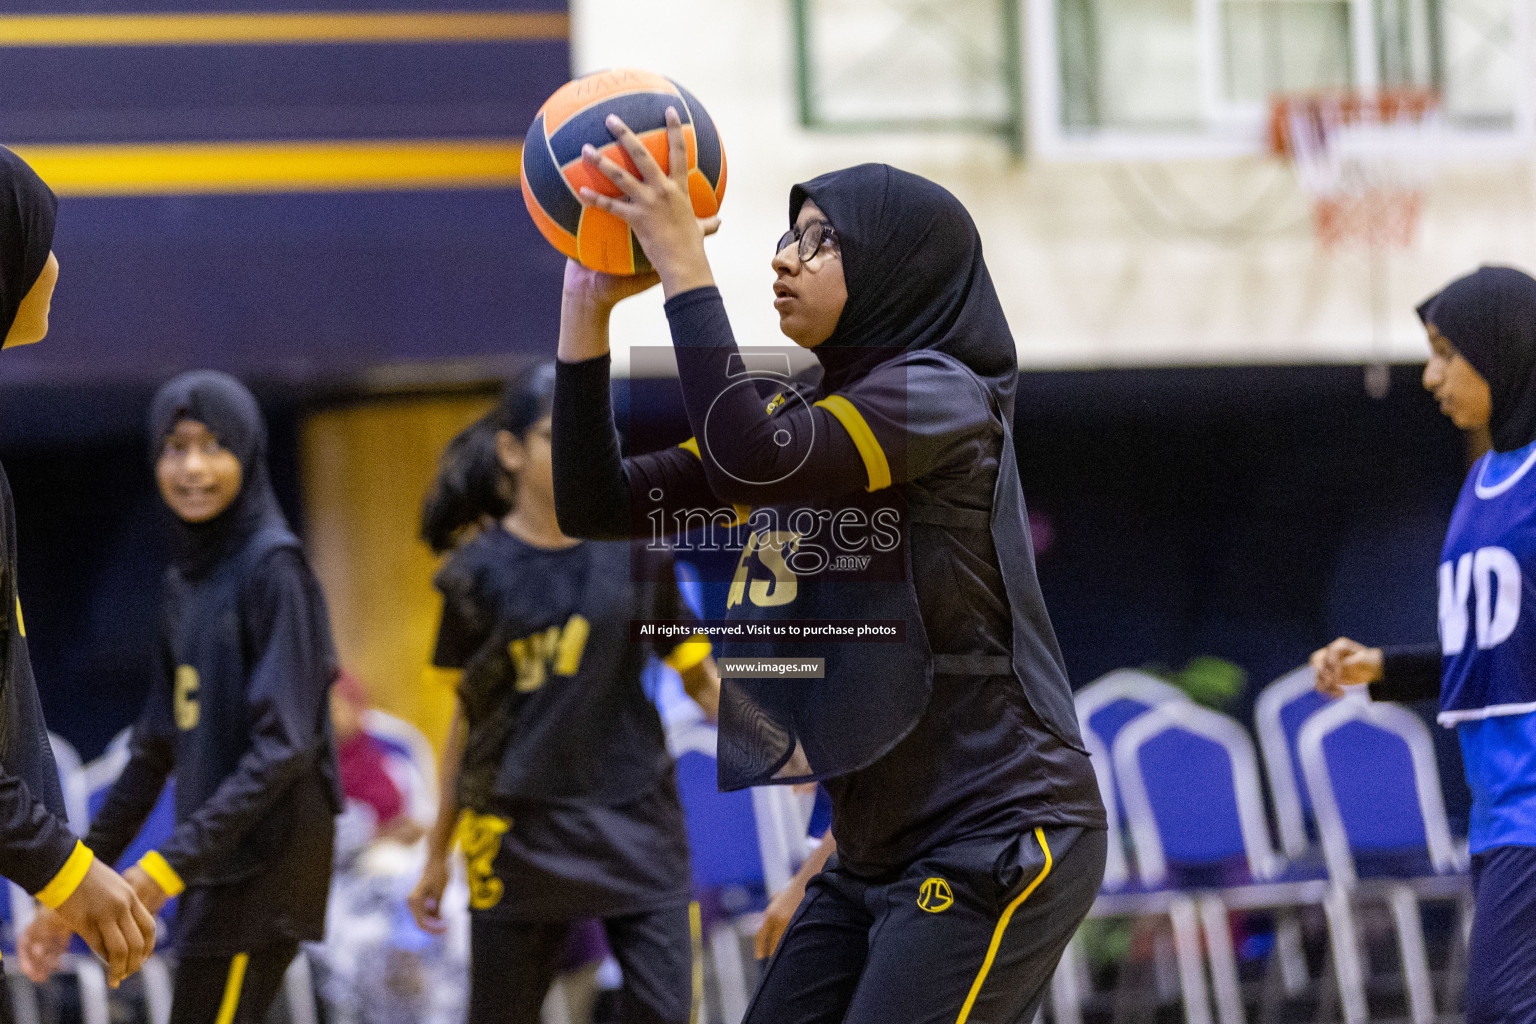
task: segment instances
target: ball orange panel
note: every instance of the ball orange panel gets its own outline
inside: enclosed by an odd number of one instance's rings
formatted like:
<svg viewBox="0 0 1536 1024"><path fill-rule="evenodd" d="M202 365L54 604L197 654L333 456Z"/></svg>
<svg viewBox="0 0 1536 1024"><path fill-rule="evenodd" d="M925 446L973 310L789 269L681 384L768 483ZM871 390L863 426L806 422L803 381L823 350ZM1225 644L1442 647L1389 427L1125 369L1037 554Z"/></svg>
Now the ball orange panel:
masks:
<svg viewBox="0 0 1536 1024"><path fill-rule="evenodd" d="M688 186L690 199L695 215L699 217L709 217L718 213L719 205L714 192L701 170L693 168L688 173Z"/></svg>
<svg viewBox="0 0 1536 1024"><path fill-rule="evenodd" d="M526 207L541 234L561 253L570 258L577 258L578 249L576 236L563 228L547 215L525 183L522 189Z"/></svg>
<svg viewBox="0 0 1536 1024"><path fill-rule="evenodd" d="M577 238L577 259L585 266L610 274L629 275L634 273L635 269L628 226L617 216L596 208L590 207L584 210Z"/></svg>
<svg viewBox="0 0 1536 1024"><path fill-rule="evenodd" d="M611 95L639 91L677 94L677 90L669 80L660 75L637 69L615 69L578 78L561 87L545 103L541 109L552 133L573 114Z"/></svg>

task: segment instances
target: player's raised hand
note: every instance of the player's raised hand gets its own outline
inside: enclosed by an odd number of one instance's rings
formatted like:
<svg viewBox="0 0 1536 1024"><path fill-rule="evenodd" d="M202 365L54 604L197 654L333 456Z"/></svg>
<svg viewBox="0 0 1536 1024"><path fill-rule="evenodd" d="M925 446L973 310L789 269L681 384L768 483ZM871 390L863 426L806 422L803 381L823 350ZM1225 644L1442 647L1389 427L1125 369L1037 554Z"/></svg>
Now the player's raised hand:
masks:
<svg viewBox="0 0 1536 1024"><path fill-rule="evenodd" d="M617 215L629 225L661 280L667 296L715 283L701 241L718 223L718 218L696 219L688 189L686 147L681 120L675 108L669 107L666 113L669 169L665 172L639 138L615 115L609 115L607 126L638 171L638 176L590 144L583 148L584 159L610 180L621 193L620 197L605 196L589 188L581 188L579 201Z"/></svg>
<svg viewBox="0 0 1536 1024"><path fill-rule="evenodd" d="M155 940L155 923L153 917L135 893L131 885L109 867L99 861L93 861L80 885L57 909L58 916L106 963L109 987L116 988L124 978L136 972L153 951Z"/></svg>
<svg viewBox="0 0 1536 1024"><path fill-rule="evenodd" d="M1363 685L1379 681L1382 677L1383 659L1381 648L1369 648L1348 638L1341 637L1310 655L1310 663L1315 675L1315 689L1329 697L1336 698L1344 695L1345 687Z"/></svg>

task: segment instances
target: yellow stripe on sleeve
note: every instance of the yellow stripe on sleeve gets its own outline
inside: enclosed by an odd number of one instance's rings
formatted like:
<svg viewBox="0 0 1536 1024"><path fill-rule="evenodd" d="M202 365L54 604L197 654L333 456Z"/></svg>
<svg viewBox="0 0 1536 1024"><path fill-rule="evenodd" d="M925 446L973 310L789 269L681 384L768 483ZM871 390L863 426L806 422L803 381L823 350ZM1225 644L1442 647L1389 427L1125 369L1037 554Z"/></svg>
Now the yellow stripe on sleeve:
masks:
<svg viewBox="0 0 1536 1024"><path fill-rule="evenodd" d="M694 634L671 650L663 660L676 671L682 672L692 668L699 664L713 652L710 641L701 634Z"/></svg>
<svg viewBox="0 0 1536 1024"><path fill-rule="evenodd" d="M997 954L1004 933L1016 909L1033 893L1049 874L1053 865L1053 858L1042 827L1034 830L1035 836L1044 854L1044 866L1040 872L1019 895L1007 906L996 927L982 966L959 1013L956 1024L966 1024L981 989Z"/></svg>
<svg viewBox="0 0 1536 1024"><path fill-rule="evenodd" d="M827 409L842 425L849 434L864 462L868 478L867 491L874 491L890 486L892 482L889 465L885 453L862 415L854 405L843 396L834 394L814 403Z"/></svg>
<svg viewBox="0 0 1536 1024"><path fill-rule="evenodd" d="M0 47L101 47L142 46L490 43L556 40L569 38L569 16L562 12L441 11L437 12L398 10L365 12L263 12L259 11L127 12L76 14L7 14L0 17Z"/></svg>
<svg viewBox="0 0 1536 1024"><path fill-rule="evenodd" d="M19 633L24 638L27 636L22 610L18 596L16 603L16 613Z"/></svg>
<svg viewBox="0 0 1536 1024"><path fill-rule="evenodd" d="M94 859L94 853L81 842L77 840L74 850L61 868L45 887L35 894L37 900L50 908L57 908L75 892L85 877Z"/></svg>
<svg viewBox="0 0 1536 1024"><path fill-rule="evenodd" d="M179 875L158 851L152 850L143 855L138 862L138 866L170 897L176 897L185 890L185 884Z"/></svg>
<svg viewBox="0 0 1536 1024"><path fill-rule="evenodd" d="M690 452L702 461L702 457L697 439L696 437L691 437L677 446Z"/></svg>
<svg viewBox="0 0 1536 1024"><path fill-rule="evenodd" d="M232 1024L237 1012L249 957L248 953L239 953L233 957L215 1024Z"/></svg>
<svg viewBox="0 0 1536 1024"><path fill-rule="evenodd" d="M691 901L689 907L689 918L692 967L691 973L692 991L690 1014L690 1024L698 1024L703 1006L704 996L704 964L701 907L697 901Z"/></svg>
<svg viewBox="0 0 1536 1024"><path fill-rule="evenodd" d="M429 664L422 671L422 683L424 688L442 688L452 692L457 691L463 675L463 669L445 668Z"/></svg>

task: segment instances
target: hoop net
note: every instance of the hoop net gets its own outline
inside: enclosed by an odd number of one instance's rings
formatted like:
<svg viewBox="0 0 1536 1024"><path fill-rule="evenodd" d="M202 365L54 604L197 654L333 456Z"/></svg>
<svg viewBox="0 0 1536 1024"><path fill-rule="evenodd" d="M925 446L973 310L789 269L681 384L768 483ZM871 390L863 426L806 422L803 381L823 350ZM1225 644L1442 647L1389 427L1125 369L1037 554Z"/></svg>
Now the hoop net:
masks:
<svg viewBox="0 0 1536 1024"><path fill-rule="evenodd" d="M1413 242L1433 164L1440 122L1438 98L1426 89L1400 89L1366 93L1357 92L1280 95L1272 100L1270 130L1272 151L1293 161L1301 184L1312 199L1314 232L1324 247L1359 246L1372 249L1405 248Z"/></svg>

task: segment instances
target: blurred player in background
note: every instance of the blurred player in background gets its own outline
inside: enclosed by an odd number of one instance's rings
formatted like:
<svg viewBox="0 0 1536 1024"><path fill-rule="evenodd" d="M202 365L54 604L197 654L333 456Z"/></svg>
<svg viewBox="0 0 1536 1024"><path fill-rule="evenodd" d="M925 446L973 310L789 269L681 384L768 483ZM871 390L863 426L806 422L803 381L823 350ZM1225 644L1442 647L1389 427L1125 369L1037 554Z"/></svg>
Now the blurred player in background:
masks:
<svg viewBox="0 0 1536 1024"><path fill-rule="evenodd" d="M439 932L449 852L457 833L468 864L471 914L470 1024L535 1024L571 927L579 919L600 917L623 974L621 1021L679 1024L695 1019L699 997L694 966L699 939L683 816L660 718L640 682L650 647L680 673L687 693L714 718L719 688L706 640L685 636L648 645L630 642L630 621L691 619L673 578L670 556L639 551L626 543L590 543L566 537L558 527L554 506L550 440L554 368L545 363L510 384L496 408L453 440L424 508L422 535L437 552L458 545L434 581L446 600L433 664L458 675L459 700L442 764L442 797L437 824L429 837L429 861L410 904L422 928ZM632 583L631 558L655 558L661 583Z"/></svg>
<svg viewBox="0 0 1536 1024"><path fill-rule="evenodd" d="M129 886L72 834L64 820L63 798L32 673L18 594L15 515L9 485L0 469L0 541L4 546L4 561L0 568L0 631L5 649L0 652L0 873L56 911L61 925L79 934L108 965L108 983L114 987L142 964L154 946L154 919ZM51 251L57 202L52 192L17 155L0 146L0 320L5 348L38 342L47 334L52 294L59 275L59 262ZM10 1017L10 1000L0 998L0 1020Z"/></svg>
<svg viewBox="0 0 1536 1024"><path fill-rule="evenodd" d="M104 862L115 863L139 832L172 772L176 778L175 830L168 842L141 858L124 876L152 912L180 895L172 1024L255 1024L262 1021L301 942L322 939L332 864L334 818L341 806L328 696L338 666L323 595L272 493L266 461L266 426L255 399L238 381L222 373L199 371L175 377L154 396L149 419L152 457L161 494L178 519L176 555L168 576L158 669L131 737L129 761L93 821L85 842ZM64 945L55 919L40 914L22 942L24 963L35 980L50 973Z"/></svg>
<svg viewBox="0 0 1536 1024"><path fill-rule="evenodd" d="M901 643L742 643L741 654L825 656L823 679L727 679L720 702L720 775L723 788L821 780L832 797L836 858L812 880L746 1018L752 1024L926 1024L1029 1020L1065 947L1097 895L1105 858L1104 808L1079 734L1067 678L1036 578L1011 433L1017 355L968 212L933 182L880 164L830 173L792 189L788 231L774 248L774 303L783 333L815 354L823 372L815 384L742 387L738 350L703 247L704 230L689 204L683 135L674 112L668 114L670 176L616 117L607 122L639 175L588 147L585 158L615 184L618 199L583 190L582 199L627 221L659 274L616 279L567 263L555 411L556 487L561 527L580 536L620 537L722 510L748 514L748 535L728 600L728 616L745 622L898 621L906 634ZM660 278L694 442L621 461L609 403L608 321L614 303ZM896 547L859 524L896 523Z"/></svg>
<svg viewBox="0 0 1536 1024"><path fill-rule="evenodd" d="M1493 448L1470 469L1450 521L1439 567L1439 645L1382 649L1341 638L1311 655L1318 690L1337 698L1346 686L1367 684L1373 700L1440 700L1439 724L1457 729L1472 802L1469 837L1476 908L1470 940L1467 1010L1468 1024L1536 1024L1536 617L1536 459L1536 280L1513 268L1485 266L1451 284L1417 308L1432 349L1422 380L1446 415L1462 430L1489 429Z"/></svg>

